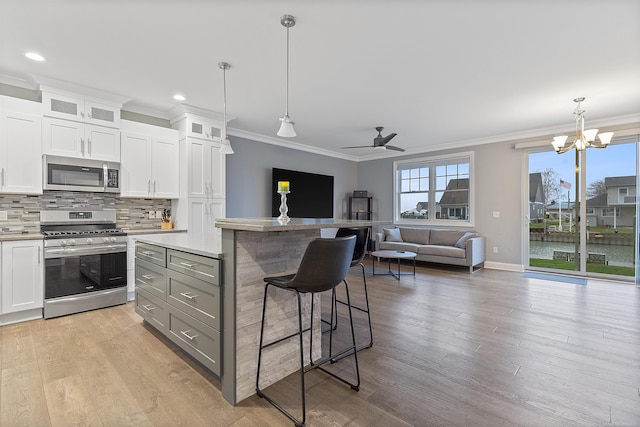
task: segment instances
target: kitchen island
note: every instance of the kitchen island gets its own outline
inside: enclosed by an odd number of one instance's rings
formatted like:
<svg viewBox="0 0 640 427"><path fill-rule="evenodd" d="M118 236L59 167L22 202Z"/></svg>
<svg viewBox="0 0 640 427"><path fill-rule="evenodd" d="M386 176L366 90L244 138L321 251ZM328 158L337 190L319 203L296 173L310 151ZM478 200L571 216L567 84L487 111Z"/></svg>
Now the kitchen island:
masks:
<svg viewBox="0 0 640 427"><path fill-rule="evenodd" d="M310 241L321 236L321 229L336 229L342 227L363 227L386 223L381 221L328 219L291 218L288 222L279 221L275 218L227 218L216 220L215 226L222 229L223 274L223 318L222 391L224 398L234 405L255 393L255 386L262 307L265 285L263 277L295 272ZM265 330L265 341L285 335L284 331L291 332L297 327L296 301L283 290L270 291ZM263 354L263 373L261 377L261 387L265 387L296 371L299 365L297 341L294 337ZM316 308L313 321L314 333L314 349L318 349L313 358L320 356L320 310ZM311 301L308 296L303 302L303 311L309 310ZM304 347L308 348L308 333Z"/></svg>

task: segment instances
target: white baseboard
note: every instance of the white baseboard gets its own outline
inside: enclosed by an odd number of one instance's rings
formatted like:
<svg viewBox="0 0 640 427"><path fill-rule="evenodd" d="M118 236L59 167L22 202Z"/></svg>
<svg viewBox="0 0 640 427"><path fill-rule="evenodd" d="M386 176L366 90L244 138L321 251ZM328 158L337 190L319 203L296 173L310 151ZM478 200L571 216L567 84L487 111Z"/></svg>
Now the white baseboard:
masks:
<svg viewBox="0 0 640 427"><path fill-rule="evenodd" d="M21 322L43 318L43 308L38 308L12 313L0 315L0 325L6 325Z"/></svg>
<svg viewBox="0 0 640 427"><path fill-rule="evenodd" d="M523 265L517 264L513 264L497 262L485 261L485 268L492 269L503 270L517 272L522 272L525 270L524 269Z"/></svg>

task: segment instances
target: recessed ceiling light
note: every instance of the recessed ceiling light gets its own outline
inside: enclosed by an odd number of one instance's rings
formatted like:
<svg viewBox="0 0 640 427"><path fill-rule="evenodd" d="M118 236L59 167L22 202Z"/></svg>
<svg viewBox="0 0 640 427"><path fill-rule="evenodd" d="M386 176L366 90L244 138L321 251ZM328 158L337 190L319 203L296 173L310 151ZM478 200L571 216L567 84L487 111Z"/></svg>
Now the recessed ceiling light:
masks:
<svg viewBox="0 0 640 427"><path fill-rule="evenodd" d="M182 95L181 94L177 94L172 97L176 100L181 101L185 101L186 98Z"/></svg>
<svg viewBox="0 0 640 427"><path fill-rule="evenodd" d="M28 58L32 60L40 62L45 61L45 58L39 54L34 52L28 52L24 55Z"/></svg>

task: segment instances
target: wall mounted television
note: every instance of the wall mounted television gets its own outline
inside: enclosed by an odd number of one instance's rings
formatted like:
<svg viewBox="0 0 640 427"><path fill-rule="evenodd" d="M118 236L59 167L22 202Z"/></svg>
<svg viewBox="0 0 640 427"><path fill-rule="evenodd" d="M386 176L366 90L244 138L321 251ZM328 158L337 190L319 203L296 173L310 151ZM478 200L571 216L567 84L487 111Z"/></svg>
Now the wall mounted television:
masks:
<svg viewBox="0 0 640 427"><path fill-rule="evenodd" d="M334 188L334 177L332 176L289 170L272 168L272 216L277 218L280 214L279 208L281 201L280 195L277 191L277 185L278 181L289 181L290 185L290 192L287 196L288 216L292 218L333 218Z"/></svg>

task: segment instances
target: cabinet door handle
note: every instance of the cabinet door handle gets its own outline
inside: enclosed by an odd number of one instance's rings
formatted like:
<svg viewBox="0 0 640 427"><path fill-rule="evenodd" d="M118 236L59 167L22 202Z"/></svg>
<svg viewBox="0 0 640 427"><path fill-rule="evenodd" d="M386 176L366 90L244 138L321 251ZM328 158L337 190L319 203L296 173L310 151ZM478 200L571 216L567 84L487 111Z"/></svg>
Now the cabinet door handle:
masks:
<svg viewBox="0 0 640 427"><path fill-rule="evenodd" d="M148 311L152 311L156 308L148 305L142 305L143 308Z"/></svg>
<svg viewBox="0 0 640 427"><path fill-rule="evenodd" d="M195 339L198 336L196 335L189 335L189 330L185 331L180 331L180 333L188 339L191 340Z"/></svg>
<svg viewBox="0 0 640 427"><path fill-rule="evenodd" d="M154 279L154 276L148 275L142 275L142 277L148 280L150 280Z"/></svg>
<svg viewBox="0 0 640 427"><path fill-rule="evenodd" d="M191 264L184 262L180 262L180 265L190 268L192 268L197 264Z"/></svg>
<svg viewBox="0 0 640 427"><path fill-rule="evenodd" d="M4 177L5 171L3 167L1 170L0 177L0 181L1 179L0 185L4 186L5 182L4 184Z"/></svg>
<svg viewBox="0 0 640 427"><path fill-rule="evenodd" d="M154 178L154 195L157 191L157 182Z"/></svg>
<svg viewBox="0 0 640 427"><path fill-rule="evenodd" d="M90 157L91 153L91 140L89 139L87 139L87 153Z"/></svg>
<svg viewBox="0 0 640 427"><path fill-rule="evenodd" d="M180 293L180 295L190 300L196 299L197 295L191 295L187 292L188 293Z"/></svg>
<svg viewBox="0 0 640 427"><path fill-rule="evenodd" d="M84 138L82 138L80 139L81 145L81 153L84 157L85 152L84 147L84 142L85 144Z"/></svg>
<svg viewBox="0 0 640 427"><path fill-rule="evenodd" d="M141 254L149 256L152 256L153 254L153 252L149 251L141 251Z"/></svg>
<svg viewBox="0 0 640 427"><path fill-rule="evenodd" d="M38 248L38 264L42 263L41 262L41 248Z"/></svg>

